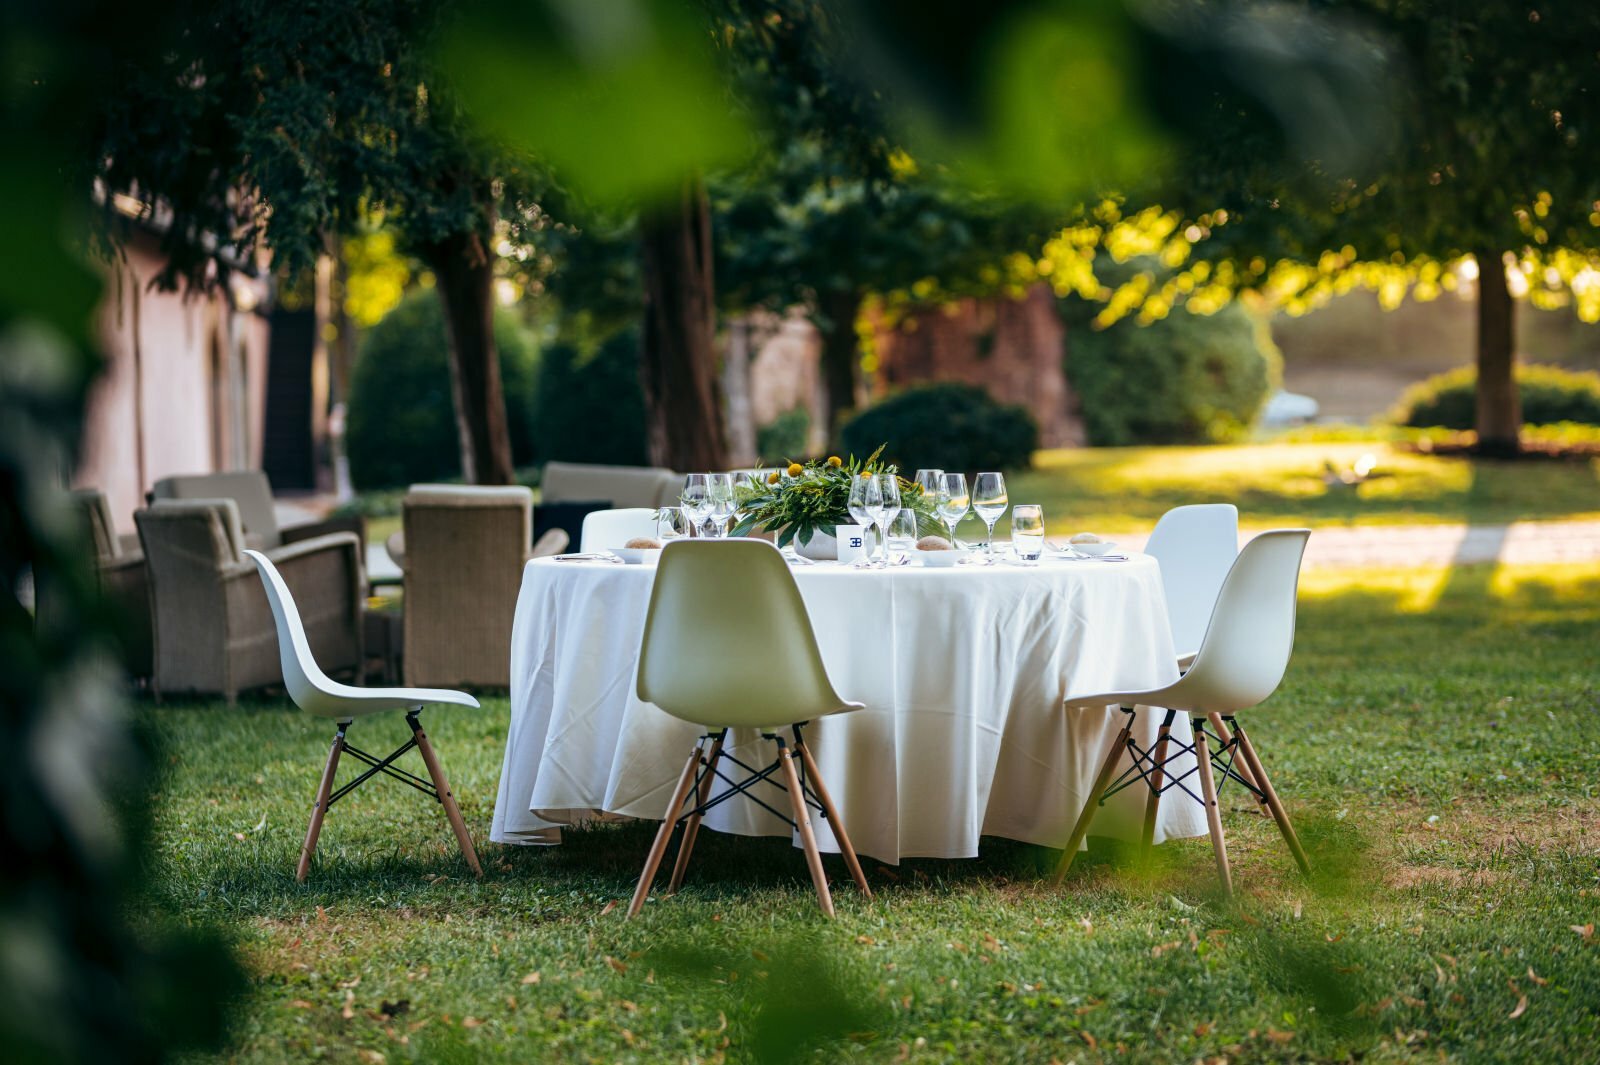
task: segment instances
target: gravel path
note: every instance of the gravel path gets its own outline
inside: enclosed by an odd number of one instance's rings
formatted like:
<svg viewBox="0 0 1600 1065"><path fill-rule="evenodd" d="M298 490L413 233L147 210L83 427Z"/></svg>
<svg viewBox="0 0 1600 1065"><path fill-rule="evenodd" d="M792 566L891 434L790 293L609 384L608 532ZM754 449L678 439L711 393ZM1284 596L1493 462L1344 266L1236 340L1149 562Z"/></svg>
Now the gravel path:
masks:
<svg viewBox="0 0 1600 1065"><path fill-rule="evenodd" d="M1384 526L1315 526L1305 557L1306 568L1438 566L1496 561L1509 564L1581 562L1600 560L1600 521L1533 521L1499 525L1470 526L1462 524ZM1131 549L1141 549L1146 536L1118 536L1118 541Z"/></svg>

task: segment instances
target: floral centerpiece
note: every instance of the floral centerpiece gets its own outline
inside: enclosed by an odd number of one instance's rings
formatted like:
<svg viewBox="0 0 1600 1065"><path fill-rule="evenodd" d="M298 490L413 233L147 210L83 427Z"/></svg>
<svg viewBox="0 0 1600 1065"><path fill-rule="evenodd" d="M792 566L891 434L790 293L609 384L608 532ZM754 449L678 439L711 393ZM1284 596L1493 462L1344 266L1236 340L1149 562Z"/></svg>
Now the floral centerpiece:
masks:
<svg viewBox="0 0 1600 1065"><path fill-rule="evenodd" d="M750 475L734 489L739 518L731 533L740 536L758 530L776 533L778 546L788 546L792 541L803 547L819 536L831 542L835 526L854 523L848 508L851 481L864 475L899 474L897 466L880 461L883 445L865 460L844 460L836 456L804 463L790 463L786 469L761 475ZM902 507L917 513L919 528L933 520L932 503L917 484L899 478Z"/></svg>

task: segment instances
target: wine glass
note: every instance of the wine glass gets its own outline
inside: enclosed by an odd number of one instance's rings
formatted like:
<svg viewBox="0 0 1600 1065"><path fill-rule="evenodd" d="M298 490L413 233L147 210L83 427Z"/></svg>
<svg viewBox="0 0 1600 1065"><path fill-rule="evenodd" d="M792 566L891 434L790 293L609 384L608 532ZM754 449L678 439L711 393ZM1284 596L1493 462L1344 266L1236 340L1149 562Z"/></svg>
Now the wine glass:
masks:
<svg viewBox="0 0 1600 1065"><path fill-rule="evenodd" d="M938 515L948 528L951 545L955 547L957 543L955 532L956 526L966 515L970 508L970 498L964 473L944 473L941 478L936 499L936 509Z"/></svg>
<svg viewBox="0 0 1600 1065"><path fill-rule="evenodd" d="M1007 493L1002 473L996 472L979 472L974 484L972 496L972 508L986 524L988 531L988 541L986 545L986 554L992 560L995 554L993 542L994 527L999 518L1005 513L1008 505Z"/></svg>
<svg viewBox="0 0 1600 1065"><path fill-rule="evenodd" d="M936 502L944 471L937 469L918 469L913 482L921 489L921 497L926 500L930 507Z"/></svg>
<svg viewBox="0 0 1600 1065"><path fill-rule="evenodd" d="M1011 530L1013 547L1019 559L1028 564L1036 563L1042 552L1045 532L1041 506L1020 504L1013 507L1011 513Z"/></svg>
<svg viewBox="0 0 1600 1065"><path fill-rule="evenodd" d="M680 496L680 507L683 514L689 521L691 526L691 535L701 535L703 525L711 513L713 505L710 496L708 474L688 474L685 479L685 484Z"/></svg>
<svg viewBox="0 0 1600 1065"><path fill-rule="evenodd" d="M879 533L879 566L888 566L888 526L902 510L902 505L898 474L886 473L876 476L879 484L881 504L877 518Z"/></svg>
<svg viewBox="0 0 1600 1065"><path fill-rule="evenodd" d="M688 537L690 532L688 520L680 507L663 507L658 510L657 519L657 537L664 545L670 541Z"/></svg>
<svg viewBox="0 0 1600 1065"><path fill-rule="evenodd" d="M863 473L852 478L847 506L852 519L864 528L869 529L876 523L882 511L882 500L881 487L878 479L870 474ZM869 558L863 557L854 564L858 567L864 567L870 564Z"/></svg>
<svg viewBox="0 0 1600 1065"><path fill-rule="evenodd" d="M711 502L710 518L718 538L726 538L728 525L735 513L734 479L732 474L724 473L708 474L708 496Z"/></svg>

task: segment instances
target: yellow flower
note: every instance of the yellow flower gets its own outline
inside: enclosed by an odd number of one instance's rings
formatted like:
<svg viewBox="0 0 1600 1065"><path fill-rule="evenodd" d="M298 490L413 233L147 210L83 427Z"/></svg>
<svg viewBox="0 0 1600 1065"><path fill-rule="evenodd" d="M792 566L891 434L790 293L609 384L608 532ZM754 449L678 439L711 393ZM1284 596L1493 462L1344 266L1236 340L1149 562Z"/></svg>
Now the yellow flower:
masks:
<svg viewBox="0 0 1600 1065"><path fill-rule="evenodd" d="M838 468L842 466L842 460L837 456L830 456L827 460L827 464L831 467Z"/></svg>
<svg viewBox="0 0 1600 1065"><path fill-rule="evenodd" d="M780 475L776 470L768 474L767 481L768 484L777 484L780 479Z"/></svg>
<svg viewBox="0 0 1600 1065"><path fill-rule="evenodd" d="M799 477L803 471L803 467L797 463L791 463L788 467L786 472L791 477Z"/></svg>

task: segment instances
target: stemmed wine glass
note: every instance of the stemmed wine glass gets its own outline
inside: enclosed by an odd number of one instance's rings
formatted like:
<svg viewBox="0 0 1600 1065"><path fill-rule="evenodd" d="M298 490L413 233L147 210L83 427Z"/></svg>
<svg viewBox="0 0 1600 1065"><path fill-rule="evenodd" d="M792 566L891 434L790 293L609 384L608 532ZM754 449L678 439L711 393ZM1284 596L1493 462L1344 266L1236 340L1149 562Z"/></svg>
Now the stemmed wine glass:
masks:
<svg viewBox="0 0 1600 1065"><path fill-rule="evenodd" d="M852 478L848 500L848 510L853 520L864 528L869 529L876 523L881 515L883 504L881 486L877 478L868 473L863 473ZM853 564L857 567L864 567L871 564L869 557L864 557Z"/></svg>
<svg viewBox="0 0 1600 1065"><path fill-rule="evenodd" d="M685 484L680 496L680 509L691 525L691 535L700 535L704 524L711 513L713 507L707 474L688 474L685 479Z"/></svg>
<svg viewBox="0 0 1600 1065"><path fill-rule="evenodd" d="M902 505L898 475L893 473L878 474L881 504L877 518L879 531L879 559L876 565L883 567L889 565L888 544L889 525L902 510Z"/></svg>
<svg viewBox="0 0 1600 1065"><path fill-rule="evenodd" d="M966 515L970 508L970 498L964 473L944 473L940 479L938 491L935 498L937 514L948 528L951 545L955 547L957 543L955 534L956 526Z"/></svg>
<svg viewBox="0 0 1600 1065"><path fill-rule="evenodd" d="M944 475L944 471L937 469L919 469L915 474L914 482L921 490L922 497L927 501L930 507L936 503L940 487L940 483Z"/></svg>
<svg viewBox="0 0 1600 1065"><path fill-rule="evenodd" d="M1003 475L997 472L979 472L975 482L972 497L973 509L987 525L988 539L986 546L986 555L992 561L995 555L993 540L995 526L999 518L1004 515L1008 505L1008 498Z"/></svg>
<svg viewBox="0 0 1600 1065"><path fill-rule="evenodd" d="M724 473L708 474L708 496L711 502L710 519L715 529L715 537L726 538L728 525L735 513L734 479L732 474Z"/></svg>

